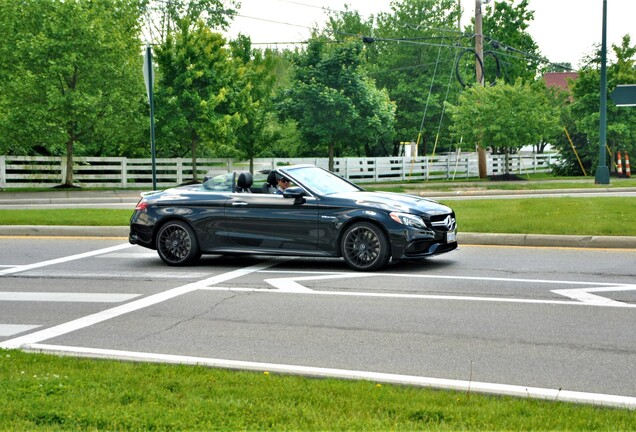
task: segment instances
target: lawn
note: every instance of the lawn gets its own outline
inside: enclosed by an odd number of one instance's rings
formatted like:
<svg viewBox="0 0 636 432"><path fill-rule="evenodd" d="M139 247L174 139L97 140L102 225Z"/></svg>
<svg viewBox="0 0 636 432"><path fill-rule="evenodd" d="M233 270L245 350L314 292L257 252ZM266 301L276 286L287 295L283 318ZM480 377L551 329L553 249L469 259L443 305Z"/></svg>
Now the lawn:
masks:
<svg viewBox="0 0 636 432"><path fill-rule="evenodd" d="M0 430L20 431L79 430L198 430L283 430L294 431L357 430L361 431L414 430L607 430L636 430L636 415L628 409L598 407L557 402L480 395L467 392L440 391L419 387L388 385L366 381L352 381L280 375L263 372L241 372L192 366L96 360L0 350Z"/></svg>

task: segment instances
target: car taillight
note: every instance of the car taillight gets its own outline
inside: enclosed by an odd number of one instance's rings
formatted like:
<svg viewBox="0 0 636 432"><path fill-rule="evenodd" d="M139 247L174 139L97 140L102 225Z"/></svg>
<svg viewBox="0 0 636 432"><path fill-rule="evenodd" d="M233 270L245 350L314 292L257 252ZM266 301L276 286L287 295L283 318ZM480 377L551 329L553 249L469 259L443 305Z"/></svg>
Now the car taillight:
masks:
<svg viewBox="0 0 636 432"><path fill-rule="evenodd" d="M147 202L142 200L143 201L138 202L138 203L135 208L135 211L142 211L146 210L148 206Z"/></svg>

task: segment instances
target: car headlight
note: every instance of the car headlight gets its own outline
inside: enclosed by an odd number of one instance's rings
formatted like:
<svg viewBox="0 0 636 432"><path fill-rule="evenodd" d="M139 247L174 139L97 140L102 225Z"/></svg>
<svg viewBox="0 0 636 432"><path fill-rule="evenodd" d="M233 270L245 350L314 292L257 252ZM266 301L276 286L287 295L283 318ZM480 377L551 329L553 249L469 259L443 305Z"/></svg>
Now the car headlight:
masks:
<svg viewBox="0 0 636 432"><path fill-rule="evenodd" d="M388 215L395 221L401 224L415 228L420 229L427 229L425 224L420 217L415 215L406 213L398 212L392 212Z"/></svg>

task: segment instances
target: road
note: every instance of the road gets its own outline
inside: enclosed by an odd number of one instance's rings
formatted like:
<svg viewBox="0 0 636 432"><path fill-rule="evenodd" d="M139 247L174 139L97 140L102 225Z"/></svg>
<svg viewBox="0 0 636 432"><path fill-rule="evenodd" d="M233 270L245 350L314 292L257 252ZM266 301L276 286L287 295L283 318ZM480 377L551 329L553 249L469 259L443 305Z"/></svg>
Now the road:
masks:
<svg viewBox="0 0 636 432"><path fill-rule="evenodd" d="M391 265L380 273L355 273L338 260L204 257L198 265L186 268L166 267L153 252L126 243L124 239L5 237L0 238L0 347L113 358L202 364L220 367L395 382L479 392L538 397L636 408L636 283L636 249L577 249L488 246L462 246L456 252L422 262Z"/></svg>

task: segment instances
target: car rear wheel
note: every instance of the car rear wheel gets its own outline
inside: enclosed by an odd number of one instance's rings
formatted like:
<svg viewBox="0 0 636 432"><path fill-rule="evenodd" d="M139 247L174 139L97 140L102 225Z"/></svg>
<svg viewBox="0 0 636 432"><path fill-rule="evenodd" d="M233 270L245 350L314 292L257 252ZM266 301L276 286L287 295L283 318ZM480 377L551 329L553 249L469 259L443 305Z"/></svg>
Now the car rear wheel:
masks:
<svg viewBox="0 0 636 432"><path fill-rule="evenodd" d="M368 222L358 222L347 228L343 235L341 245L342 256L347 264L352 268L359 271L371 271L376 270L384 266L388 261L390 256L389 243L385 234L380 228L373 224Z"/></svg>
<svg viewBox="0 0 636 432"><path fill-rule="evenodd" d="M183 221L171 221L162 226L159 231L156 238L156 249L161 259L168 265L175 266L186 265L196 260L200 257L200 253L197 239L191 227Z"/></svg>

